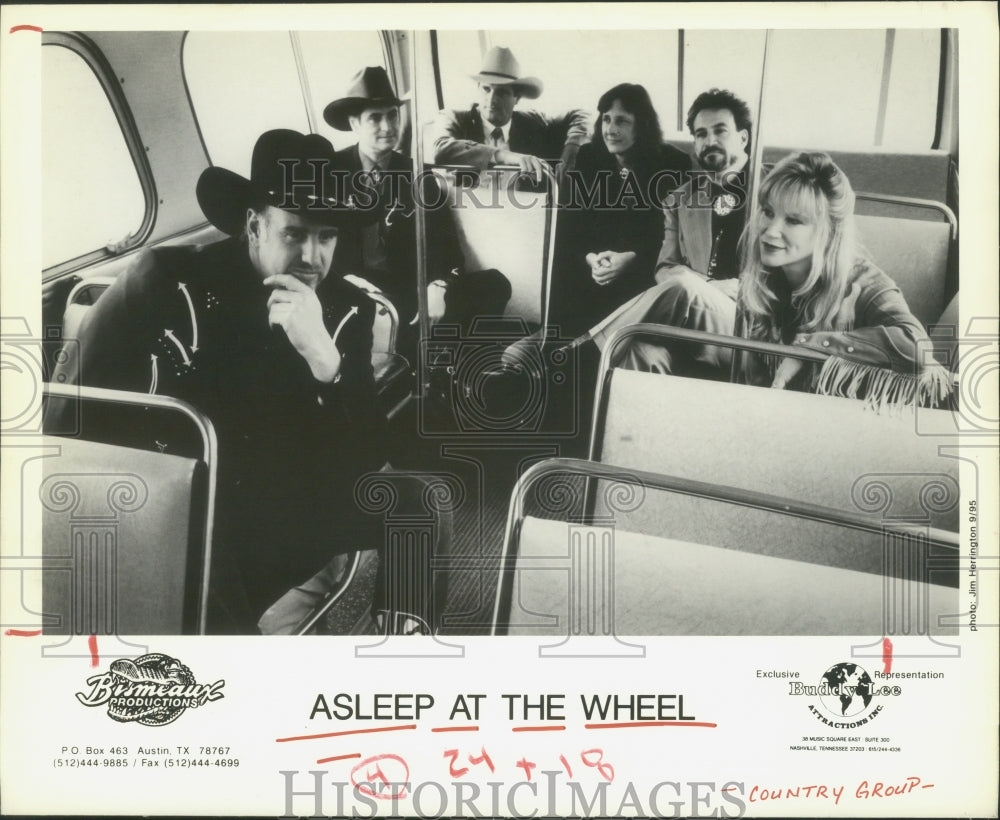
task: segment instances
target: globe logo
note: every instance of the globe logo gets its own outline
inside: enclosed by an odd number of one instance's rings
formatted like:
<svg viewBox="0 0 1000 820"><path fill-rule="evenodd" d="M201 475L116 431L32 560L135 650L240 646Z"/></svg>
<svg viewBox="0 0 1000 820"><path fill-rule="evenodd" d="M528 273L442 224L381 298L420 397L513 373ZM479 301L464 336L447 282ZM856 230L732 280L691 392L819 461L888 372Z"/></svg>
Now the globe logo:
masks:
<svg viewBox="0 0 1000 820"><path fill-rule="evenodd" d="M857 664L846 662L842 662L831 667L822 675L819 691L821 702L828 712L839 717L849 718L861 714L871 703L873 691L873 682L866 670Z"/></svg>

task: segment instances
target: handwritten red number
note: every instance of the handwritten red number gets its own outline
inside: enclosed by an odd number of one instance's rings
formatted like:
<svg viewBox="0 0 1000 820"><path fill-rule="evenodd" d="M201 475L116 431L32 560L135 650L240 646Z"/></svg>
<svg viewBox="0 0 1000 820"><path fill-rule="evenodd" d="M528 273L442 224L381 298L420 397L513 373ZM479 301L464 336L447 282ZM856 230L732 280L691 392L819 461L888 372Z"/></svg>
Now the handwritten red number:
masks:
<svg viewBox="0 0 1000 820"><path fill-rule="evenodd" d="M531 770L535 768L537 764L528 761L522 757L522 759L516 763L516 766L522 768L526 774L526 780L530 782L531 780Z"/></svg>
<svg viewBox="0 0 1000 820"><path fill-rule="evenodd" d="M350 776L351 783L361 793L376 799L404 799L407 795L406 785L409 779L409 768L405 760L397 754L381 754L362 760L351 769ZM374 783L382 784L373 788ZM386 767L390 773L386 774Z"/></svg>
<svg viewBox="0 0 1000 820"><path fill-rule="evenodd" d="M450 758L449 769L450 775L454 778L458 778L463 776L469 771L468 767L457 768L455 764L456 764L459 754L458 749L449 749L444 752L444 757Z"/></svg>
<svg viewBox="0 0 1000 820"><path fill-rule="evenodd" d="M477 757L470 755L469 760L474 766L484 762L486 763L491 772L495 771L493 762L487 753L484 747L481 748L482 753L481 757Z"/></svg>
<svg viewBox="0 0 1000 820"><path fill-rule="evenodd" d="M612 765L603 761L603 750L595 748L587 751L581 752L581 759L586 766L596 768L600 775L609 782L613 782L614 776L614 769Z"/></svg>

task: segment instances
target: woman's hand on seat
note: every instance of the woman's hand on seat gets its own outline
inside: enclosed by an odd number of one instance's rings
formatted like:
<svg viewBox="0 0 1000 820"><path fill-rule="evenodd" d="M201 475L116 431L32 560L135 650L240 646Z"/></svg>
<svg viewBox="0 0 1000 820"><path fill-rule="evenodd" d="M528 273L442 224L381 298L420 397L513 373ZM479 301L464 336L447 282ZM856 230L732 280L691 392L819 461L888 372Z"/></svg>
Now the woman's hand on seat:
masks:
<svg viewBox="0 0 1000 820"><path fill-rule="evenodd" d="M626 252L604 251L605 252L587 254L586 259L591 268L593 280L600 285L607 285L619 278L627 269L636 257L635 252Z"/></svg>

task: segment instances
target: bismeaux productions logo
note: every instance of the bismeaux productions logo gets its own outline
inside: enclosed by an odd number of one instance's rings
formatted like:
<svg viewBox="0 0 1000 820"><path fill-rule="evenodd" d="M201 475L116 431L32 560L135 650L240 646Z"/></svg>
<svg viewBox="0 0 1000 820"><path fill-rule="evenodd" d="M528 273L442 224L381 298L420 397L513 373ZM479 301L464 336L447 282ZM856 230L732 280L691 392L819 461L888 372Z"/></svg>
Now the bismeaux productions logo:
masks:
<svg viewBox="0 0 1000 820"><path fill-rule="evenodd" d="M77 692L76 697L84 706L95 707L107 704L109 718L119 722L135 722L147 726L161 726L174 722L187 708L195 708L223 698L224 679L210 684L198 684L189 668L178 660L164 654L154 653L134 659L119 659L112 662L108 671L88 678L89 693Z"/></svg>
<svg viewBox="0 0 1000 820"><path fill-rule="evenodd" d="M841 662L827 669L821 676L817 684L812 685L795 680L788 683L790 696L810 698L807 707L814 717L827 726L840 729L851 729L865 725L877 717L885 707L880 698L900 696L901 692L900 686L890 685L876 686L868 672L858 664L851 662Z"/></svg>

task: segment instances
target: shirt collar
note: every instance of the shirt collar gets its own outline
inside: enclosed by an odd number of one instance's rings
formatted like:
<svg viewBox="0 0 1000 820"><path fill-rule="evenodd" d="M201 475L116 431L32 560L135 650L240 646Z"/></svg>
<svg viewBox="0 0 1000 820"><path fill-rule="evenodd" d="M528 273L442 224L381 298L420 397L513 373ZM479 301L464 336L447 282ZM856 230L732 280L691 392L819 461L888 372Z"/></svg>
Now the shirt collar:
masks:
<svg viewBox="0 0 1000 820"><path fill-rule="evenodd" d="M484 116L482 122L484 137L484 143L488 144L492 144L492 132L498 127L489 122ZM510 129L512 120L510 120L504 125L500 127L503 134L503 142L508 145L510 141Z"/></svg>
<svg viewBox="0 0 1000 820"><path fill-rule="evenodd" d="M376 164L374 160L370 157L358 146L358 152L363 171L368 172L372 171ZM381 171L387 171L391 157L391 154L378 162Z"/></svg>

